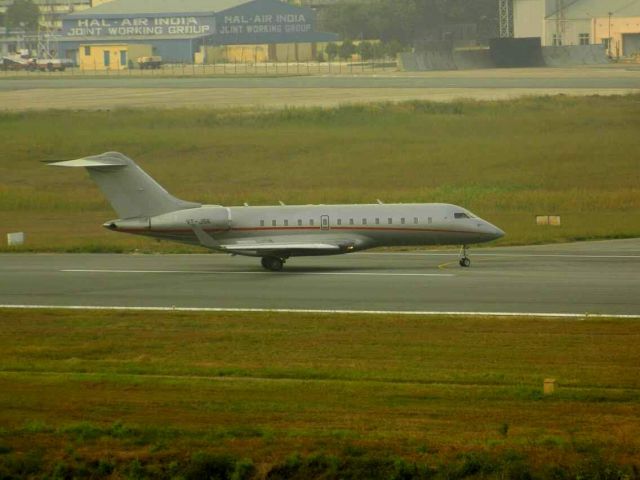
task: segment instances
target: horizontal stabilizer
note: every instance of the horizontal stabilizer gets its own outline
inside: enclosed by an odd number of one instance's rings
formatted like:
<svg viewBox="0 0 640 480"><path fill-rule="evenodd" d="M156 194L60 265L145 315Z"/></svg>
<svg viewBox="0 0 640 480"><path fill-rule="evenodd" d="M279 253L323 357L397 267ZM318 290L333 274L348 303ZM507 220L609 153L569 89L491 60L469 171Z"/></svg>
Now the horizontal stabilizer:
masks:
<svg viewBox="0 0 640 480"><path fill-rule="evenodd" d="M120 158L116 157L100 156L95 157L87 157L74 160L51 163L49 165L53 166L68 167L100 168L105 167L127 166L127 162Z"/></svg>

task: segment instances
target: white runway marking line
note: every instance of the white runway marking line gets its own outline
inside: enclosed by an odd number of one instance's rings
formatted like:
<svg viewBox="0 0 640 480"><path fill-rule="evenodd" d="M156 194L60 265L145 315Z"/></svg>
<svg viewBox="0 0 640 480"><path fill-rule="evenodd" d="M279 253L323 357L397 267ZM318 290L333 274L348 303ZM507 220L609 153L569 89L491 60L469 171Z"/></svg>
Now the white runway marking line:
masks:
<svg viewBox="0 0 640 480"><path fill-rule="evenodd" d="M477 253L470 250L469 255L471 257L514 257L518 258L527 257L537 258L535 257L556 258L576 258L599 259L640 259L640 255L599 255L577 254L520 254L514 253L510 254L494 253ZM459 253L394 253L388 252L390 253L356 253L351 255L390 256L423 256L427 257L432 256L436 257L441 256L459 256Z"/></svg>
<svg viewBox="0 0 640 480"><path fill-rule="evenodd" d="M228 275L254 275L301 276L368 276L391 277L451 277L455 276L454 274L428 273L400 273L368 272L301 272L291 271L287 272L237 271L198 271L176 270L115 270L81 269L65 269L60 271L66 273L94 273L117 274L173 274Z"/></svg>
<svg viewBox="0 0 640 480"><path fill-rule="evenodd" d="M279 309L257 308L224 308L202 307L149 307L133 306L129 307L121 306L41 305L0 305L0 309L15 309L38 310L46 309L112 311L173 312L244 313L288 313L366 315L391 315L414 316L469 316L555 318L581 319L600 318L631 319L640 319L640 314L608 314L524 312L461 312L439 311L403 311L319 309Z"/></svg>

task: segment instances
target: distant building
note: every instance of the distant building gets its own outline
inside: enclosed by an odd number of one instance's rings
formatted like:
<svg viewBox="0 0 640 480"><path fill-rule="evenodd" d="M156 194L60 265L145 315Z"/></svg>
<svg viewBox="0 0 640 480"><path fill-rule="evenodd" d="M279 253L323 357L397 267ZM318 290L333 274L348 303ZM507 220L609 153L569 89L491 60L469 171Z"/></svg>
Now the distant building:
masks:
<svg viewBox="0 0 640 480"><path fill-rule="evenodd" d="M240 49L225 49L224 55L235 52L242 56L272 59L285 51L277 45L290 45L285 54L292 60L308 60L316 54L316 44L337 40L338 35L316 31L316 13L309 7L300 7L276 0L113 0L93 8L68 15L64 18L62 36L58 43L62 55L81 63L79 57L87 46L104 44L113 45L128 45L139 44L152 45L153 54L163 57L164 62L207 63L207 55L220 56L220 47L240 46Z"/></svg>
<svg viewBox="0 0 640 480"><path fill-rule="evenodd" d="M23 40L23 36L22 32L10 31L4 27L0 27L0 57L15 53L21 46Z"/></svg>
<svg viewBox="0 0 640 480"><path fill-rule="evenodd" d="M543 46L578 45L604 44L611 56L630 56L640 54L640 0L513 0L513 16L514 34L515 38L541 37Z"/></svg>
<svg viewBox="0 0 640 480"><path fill-rule="evenodd" d="M60 31L62 28L62 19L65 15L90 8L92 5L92 0L32 0L39 7L40 13L39 23L43 29L54 31ZM3 19L6 14L7 8L14 3L14 0L0 0L0 19ZM0 21L0 25L4 25L4 21Z"/></svg>

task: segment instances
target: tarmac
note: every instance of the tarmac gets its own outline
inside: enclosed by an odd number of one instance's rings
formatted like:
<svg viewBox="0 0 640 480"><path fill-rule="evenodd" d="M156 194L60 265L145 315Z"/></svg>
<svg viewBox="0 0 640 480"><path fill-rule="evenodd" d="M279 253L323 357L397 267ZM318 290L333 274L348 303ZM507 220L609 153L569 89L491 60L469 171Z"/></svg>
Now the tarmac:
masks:
<svg viewBox="0 0 640 480"><path fill-rule="evenodd" d="M497 69L415 73L395 72L331 75L251 76L189 76L184 78L139 76L85 77L63 77L0 78L0 111L16 111L50 109L69 109L98 110L120 108L142 108L147 107L168 108L187 107L191 108L232 107L253 108L257 107L274 108L297 106L333 106L348 103L419 100L450 101L462 98L484 100L506 99L534 95L612 95L640 92L640 67L615 65L565 68Z"/></svg>
<svg viewBox="0 0 640 480"><path fill-rule="evenodd" d="M265 310L431 314L437 312L486 314L603 315L640 317L640 239L630 239L540 246L480 248L471 251L472 267L467 269L458 266L456 252L449 250L403 252L368 252L342 256L289 259L284 272L268 272L259 267L259 259L219 255L24 254L0 254L0 306L48 307L46 306L227 310Z"/></svg>

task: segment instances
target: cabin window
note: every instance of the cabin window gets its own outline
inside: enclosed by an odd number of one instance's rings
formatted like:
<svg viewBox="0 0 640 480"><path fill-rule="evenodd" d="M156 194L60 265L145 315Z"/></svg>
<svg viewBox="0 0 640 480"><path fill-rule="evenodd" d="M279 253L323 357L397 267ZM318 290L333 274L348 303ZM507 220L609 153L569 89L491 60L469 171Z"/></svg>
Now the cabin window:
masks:
<svg viewBox="0 0 640 480"><path fill-rule="evenodd" d="M388 224L391 225L393 224L393 220L392 218L388 218Z"/></svg>
<svg viewBox="0 0 640 480"><path fill-rule="evenodd" d="M312 219L309 220L309 225L312 226L314 226L314 220Z"/></svg>
<svg viewBox="0 0 640 480"><path fill-rule="evenodd" d="M265 226L265 222L264 220L260 220L260 226L263 227Z"/></svg>
<svg viewBox="0 0 640 480"><path fill-rule="evenodd" d="M354 225L355 223L353 218L351 218L350 220L349 218L349 223L350 225Z"/></svg>
<svg viewBox="0 0 640 480"><path fill-rule="evenodd" d="M297 224L298 222L298 226L302 226L303 225L303 221L300 219L298 219Z"/></svg>
<svg viewBox="0 0 640 480"><path fill-rule="evenodd" d="M401 218L401 224L403 224L403 226L406 222L405 218L403 218L405 217Z"/></svg>
<svg viewBox="0 0 640 480"><path fill-rule="evenodd" d="M430 226L433 222L432 217L428 217L428 223Z"/></svg>
<svg viewBox="0 0 640 480"><path fill-rule="evenodd" d="M454 213L454 218L456 219L460 219L471 218L465 213Z"/></svg>
<svg viewBox="0 0 640 480"><path fill-rule="evenodd" d="M277 222L276 220L272 220L272 226L275 227L277 226Z"/></svg>
<svg viewBox="0 0 640 480"><path fill-rule="evenodd" d="M362 225L367 225L367 219L362 219Z"/></svg>
<svg viewBox="0 0 640 480"><path fill-rule="evenodd" d="M418 217L414 217L414 224L416 224L416 226L419 222Z"/></svg>
<svg viewBox="0 0 640 480"><path fill-rule="evenodd" d="M375 224L378 225L380 224L380 220L379 218L375 218Z"/></svg>
<svg viewBox="0 0 640 480"><path fill-rule="evenodd" d="M289 226L289 222L288 220L284 220L284 226L287 227Z"/></svg>
<svg viewBox="0 0 640 480"><path fill-rule="evenodd" d="M337 224L338 226L342 225L342 219L337 219Z"/></svg>

